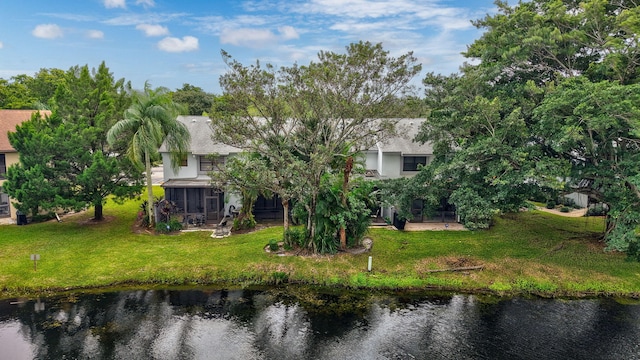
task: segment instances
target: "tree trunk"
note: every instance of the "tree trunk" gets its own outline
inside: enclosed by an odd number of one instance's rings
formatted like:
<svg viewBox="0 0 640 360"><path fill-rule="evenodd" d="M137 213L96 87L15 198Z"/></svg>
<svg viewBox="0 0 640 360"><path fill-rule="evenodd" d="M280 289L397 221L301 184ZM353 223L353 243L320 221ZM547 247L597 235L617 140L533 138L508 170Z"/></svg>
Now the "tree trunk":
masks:
<svg viewBox="0 0 640 360"><path fill-rule="evenodd" d="M94 220L98 221L102 221L103 219L103 207L102 203L98 203L100 204L94 204Z"/></svg>
<svg viewBox="0 0 640 360"><path fill-rule="evenodd" d="M145 163L146 177L148 196L147 213L149 221L149 225L151 228L155 228L155 219L153 209L153 194L152 185L151 168L150 155L148 151L145 151Z"/></svg>
<svg viewBox="0 0 640 360"><path fill-rule="evenodd" d="M307 235L309 240L308 247L313 253L317 253L316 238L315 240L316 228L317 224L315 219L316 213L317 194L313 193L311 196L310 203L307 209L308 213L307 226Z"/></svg>
<svg viewBox="0 0 640 360"><path fill-rule="evenodd" d="M343 187L341 197L343 209L347 209L347 195L348 187L350 172L352 171L353 163L353 157L349 156L346 161L344 170ZM339 231L340 242L340 246L342 250L346 250L347 245L346 240L346 230L344 224Z"/></svg>
<svg viewBox="0 0 640 360"><path fill-rule="evenodd" d="M283 207L284 214L283 223L285 237L288 232L289 228L289 201L284 199L281 200Z"/></svg>

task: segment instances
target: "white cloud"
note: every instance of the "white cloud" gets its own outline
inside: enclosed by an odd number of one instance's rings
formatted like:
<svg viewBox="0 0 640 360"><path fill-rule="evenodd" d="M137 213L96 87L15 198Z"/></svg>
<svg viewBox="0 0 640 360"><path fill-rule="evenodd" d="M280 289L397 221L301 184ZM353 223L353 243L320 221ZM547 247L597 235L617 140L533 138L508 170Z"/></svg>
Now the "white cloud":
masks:
<svg viewBox="0 0 640 360"><path fill-rule="evenodd" d="M32 35L39 38L49 39L53 39L63 37L63 31L58 25L54 24L41 24L36 26L32 32Z"/></svg>
<svg viewBox="0 0 640 360"><path fill-rule="evenodd" d="M129 26L141 24L157 23L161 23L171 21L185 17L188 14L184 13L153 13L135 14L131 13L126 15L120 16L103 21L103 23L108 25L123 26Z"/></svg>
<svg viewBox="0 0 640 360"><path fill-rule="evenodd" d="M413 13L418 6L415 2L404 0L387 0L379 1L357 0L313 0L295 9L297 11L303 13L322 14L347 17L360 18L370 17L375 18L389 16L393 16L402 13Z"/></svg>
<svg viewBox="0 0 640 360"><path fill-rule="evenodd" d="M146 8L153 7L155 6L155 1L153 0L137 0L136 3L136 5L140 5Z"/></svg>
<svg viewBox="0 0 640 360"><path fill-rule="evenodd" d="M191 36L185 36L181 39L174 37L167 37L158 42L158 48L163 51L170 52L186 52L198 50L199 46L198 38Z"/></svg>
<svg viewBox="0 0 640 360"><path fill-rule="evenodd" d="M298 39L299 35L297 31L291 26L283 26L278 28L279 31L284 40L294 39Z"/></svg>
<svg viewBox="0 0 640 360"><path fill-rule="evenodd" d="M126 5L125 0L104 0L104 6L107 8L126 8Z"/></svg>
<svg viewBox="0 0 640 360"><path fill-rule="evenodd" d="M237 46L243 46L253 48L263 48L269 46L271 46L281 40L299 39L299 33L293 26L284 26L278 27L278 35L268 29L246 28L241 27L239 28L225 28L219 31L220 41L223 44L229 44Z"/></svg>
<svg viewBox="0 0 640 360"><path fill-rule="evenodd" d="M96 30L88 30L86 33L86 37L92 39L102 39L104 38L104 34L102 31Z"/></svg>
<svg viewBox="0 0 640 360"><path fill-rule="evenodd" d="M229 44L239 46L245 46L253 48L259 48L267 46L277 41L277 36L267 29L259 29L241 28L239 29L224 29L220 35L220 40L222 44Z"/></svg>
<svg viewBox="0 0 640 360"><path fill-rule="evenodd" d="M136 26L136 29L143 31L147 37L161 36L167 35L170 33L169 32L168 28L160 25L144 24L140 24Z"/></svg>

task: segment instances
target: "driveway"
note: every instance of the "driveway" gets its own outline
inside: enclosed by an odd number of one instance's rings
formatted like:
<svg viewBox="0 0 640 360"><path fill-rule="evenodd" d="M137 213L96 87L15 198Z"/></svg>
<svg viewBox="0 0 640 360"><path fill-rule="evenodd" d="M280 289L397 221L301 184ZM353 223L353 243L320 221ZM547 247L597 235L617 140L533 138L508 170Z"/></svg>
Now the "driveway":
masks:
<svg viewBox="0 0 640 360"><path fill-rule="evenodd" d="M157 167L152 167L151 176L153 185L161 185L164 181L163 172L163 168L164 167L161 166Z"/></svg>

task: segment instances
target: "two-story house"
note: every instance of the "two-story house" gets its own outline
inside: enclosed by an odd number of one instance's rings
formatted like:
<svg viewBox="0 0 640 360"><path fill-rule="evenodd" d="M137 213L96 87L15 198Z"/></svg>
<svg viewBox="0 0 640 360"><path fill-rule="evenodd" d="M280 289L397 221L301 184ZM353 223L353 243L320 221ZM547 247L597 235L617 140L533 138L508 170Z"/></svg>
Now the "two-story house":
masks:
<svg viewBox="0 0 640 360"><path fill-rule="evenodd" d="M165 180L162 186L165 191L165 199L176 203L178 215L182 215L186 221L193 223L216 223L223 219L228 213L230 204L236 206L237 200L232 194L225 194L224 189L217 189L212 184L208 173L214 169L216 165L208 155L216 153L220 156L215 161L225 162L226 157L241 152L237 148L213 142L211 138L212 134L211 121L207 116L180 116L176 119L183 123L189 131L191 138L187 156L183 159L176 172L172 169L170 155L164 145L159 149L163 162L163 175Z"/></svg>
<svg viewBox="0 0 640 360"><path fill-rule="evenodd" d="M418 173L419 167L429 164L433 157L433 149L431 143L421 143L414 140L425 120L422 118L405 118L397 120L397 135L383 142L378 143L373 147L365 152L366 158L366 170L365 174L366 178L374 180L392 179L403 177L411 177ZM415 200L413 205L412 212L414 215L414 221L423 221L423 202L420 200ZM380 210L379 216L383 218L393 218L394 209L391 206L387 207L382 206Z"/></svg>
<svg viewBox="0 0 640 360"><path fill-rule="evenodd" d="M7 169L12 165L19 162L19 154L10 144L8 136L8 132L15 132L16 126L30 119L34 113L39 112L36 110L4 110L0 109L0 222L16 222L16 210L13 205L9 196L2 191L2 185L5 181ZM39 111L42 116L48 116L52 113L49 111Z"/></svg>
<svg viewBox="0 0 640 360"><path fill-rule="evenodd" d="M165 199L174 202L178 209L178 214L192 222L196 220L211 223L218 222L235 207L239 207L239 199L235 194L225 193L224 189L217 189L212 186L208 173L216 167L208 155L216 153L220 156L215 160L224 162L226 158L240 152L240 149L213 142L211 138L212 132L210 118L202 116L180 116L176 119L184 124L192 136L188 156L183 159L177 171L171 168L169 154L164 146L160 148L163 160ZM399 135L375 146L366 152L366 177L372 179L388 179L416 175L419 166L428 164L432 157L432 148L430 144L422 144L413 140L424 119L398 119ZM258 218L282 219L283 214L281 203L276 197L269 199L260 197L254 207L254 215ZM416 202L415 216L422 216L422 202ZM382 216L393 216L393 208L382 208Z"/></svg>

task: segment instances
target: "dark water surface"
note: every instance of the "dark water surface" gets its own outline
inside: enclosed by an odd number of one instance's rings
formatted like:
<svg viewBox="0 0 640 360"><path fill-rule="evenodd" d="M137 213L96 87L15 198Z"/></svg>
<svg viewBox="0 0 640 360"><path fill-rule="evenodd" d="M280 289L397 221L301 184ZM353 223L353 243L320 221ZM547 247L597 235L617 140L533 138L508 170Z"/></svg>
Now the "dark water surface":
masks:
<svg viewBox="0 0 640 360"><path fill-rule="evenodd" d="M0 359L330 359L640 359L640 305L622 304L610 299L568 300L516 299L493 299L467 295L428 296L386 295L362 293L330 294L304 288L277 290L153 290L112 292L96 294L74 294L37 300L0 300Z"/></svg>

